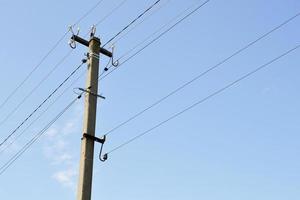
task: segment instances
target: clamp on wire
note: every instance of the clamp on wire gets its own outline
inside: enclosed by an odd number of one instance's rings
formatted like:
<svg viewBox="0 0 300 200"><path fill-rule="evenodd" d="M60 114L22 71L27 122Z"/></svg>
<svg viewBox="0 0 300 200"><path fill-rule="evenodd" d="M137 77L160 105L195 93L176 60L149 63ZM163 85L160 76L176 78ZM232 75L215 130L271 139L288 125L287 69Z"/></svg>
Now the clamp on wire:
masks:
<svg viewBox="0 0 300 200"><path fill-rule="evenodd" d="M78 26L77 33L75 34L73 30L73 26L69 26L69 30L72 34L72 36L70 40L69 39L69 43L68 43L71 48L74 49L76 48L76 41L74 39L74 35L76 35L78 36L80 31L80 29Z"/></svg>

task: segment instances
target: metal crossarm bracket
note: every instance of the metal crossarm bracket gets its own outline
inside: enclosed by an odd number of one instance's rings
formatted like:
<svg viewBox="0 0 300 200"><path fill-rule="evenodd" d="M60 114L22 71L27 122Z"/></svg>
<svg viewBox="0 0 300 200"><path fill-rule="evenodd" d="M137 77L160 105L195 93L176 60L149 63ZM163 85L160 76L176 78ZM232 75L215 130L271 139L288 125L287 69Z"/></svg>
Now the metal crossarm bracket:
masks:
<svg viewBox="0 0 300 200"><path fill-rule="evenodd" d="M89 45L89 41L86 40L82 38L77 35L74 35L70 38L73 40L83 45L88 47ZM112 52L109 51L101 47L100 48L100 53L101 53L109 57L112 57Z"/></svg>
<svg viewBox="0 0 300 200"><path fill-rule="evenodd" d="M105 135L103 138L99 138L85 133L83 135L83 139L85 136L85 138L90 139L94 141L99 143L104 144L104 143L106 139Z"/></svg>
<svg viewBox="0 0 300 200"><path fill-rule="evenodd" d="M101 95L97 94L94 93L82 88L78 88L79 90L90 94L93 96L99 97L100 98L105 99L105 97Z"/></svg>

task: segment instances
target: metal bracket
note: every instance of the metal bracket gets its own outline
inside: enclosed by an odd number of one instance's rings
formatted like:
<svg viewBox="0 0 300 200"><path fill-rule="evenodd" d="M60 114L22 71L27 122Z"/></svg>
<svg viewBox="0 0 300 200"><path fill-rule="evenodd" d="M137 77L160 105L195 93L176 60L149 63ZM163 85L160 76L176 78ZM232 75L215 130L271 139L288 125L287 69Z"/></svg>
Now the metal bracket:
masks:
<svg viewBox="0 0 300 200"><path fill-rule="evenodd" d="M89 41L86 40L82 38L77 35L72 35L71 40L75 41L83 45L88 47L89 45ZM109 57L112 57L112 52L109 51L101 47L100 48L100 53L101 53ZM95 38L94 36L92 39Z"/></svg>
<svg viewBox="0 0 300 200"><path fill-rule="evenodd" d="M87 90L82 88L78 88L79 90L90 94L93 96L99 97L100 98L105 99L105 97L101 95L96 94Z"/></svg>
<svg viewBox="0 0 300 200"><path fill-rule="evenodd" d="M99 138L88 134L86 133L84 133L83 136L83 138L91 139L92 140L99 143L104 144L106 140L106 139L105 135L103 138Z"/></svg>
<svg viewBox="0 0 300 200"><path fill-rule="evenodd" d="M83 134L83 138L81 139L85 138L93 140L95 142L101 143L101 146L99 154L99 160L103 162L104 162L108 159L108 155L106 154L105 153L102 157L102 154L103 146L106 140L106 135L103 136L103 138L99 138L85 133Z"/></svg>

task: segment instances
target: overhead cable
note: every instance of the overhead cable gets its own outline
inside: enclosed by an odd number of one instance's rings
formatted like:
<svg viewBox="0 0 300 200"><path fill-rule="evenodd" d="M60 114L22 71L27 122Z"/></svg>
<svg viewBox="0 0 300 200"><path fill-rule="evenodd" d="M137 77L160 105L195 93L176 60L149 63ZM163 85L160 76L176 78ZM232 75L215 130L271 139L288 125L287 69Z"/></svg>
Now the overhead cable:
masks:
<svg viewBox="0 0 300 200"><path fill-rule="evenodd" d="M112 73L114 71L118 69L124 64L137 55L152 44L159 39L164 35L170 31L179 24L181 23L190 16L201 8L209 2L211 0L206 0L205 2L199 5L194 9L185 15L184 16L184 17L179 20L174 24L170 27L161 33L144 46L132 55L122 62L121 61L117 68L114 68L103 76L102 76L100 80L104 79L106 77ZM168 25L173 21L179 17L177 16L174 18L152 34L145 40L147 40L158 32L163 28ZM190 8L189 8L180 13L179 16L181 15L188 10L192 9ZM120 56L122 57L117 60L119 60L124 56ZM134 50L132 49L131 49L130 52ZM109 67L109 68L110 69L112 66Z"/></svg>
<svg viewBox="0 0 300 200"><path fill-rule="evenodd" d="M38 89L49 77L65 60L69 56L72 51L71 49L61 60L60 58L59 62L51 69L52 70L45 75L35 86L28 94L24 96L20 102L10 111L0 123L0 125L5 123L12 115L16 113L16 112L25 102L30 96L34 94Z"/></svg>
<svg viewBox="0 0 300 200"><path fill-rule="evenodd" d="M267 32L263 34L256 39L250 42L227 57L221 61L214 65L210 67L206 70L195 76L195 77L183 84L179 87L169 93L153 103L144 109L134 115L128 119L122 122L116 126L105 133L105 135L109 135L110 134L114 131L118 129L129 122L141 115L145 112L159 104L171 96L175 94L205 75L211 71L217 68L225 63L234 57L238 55L261 40L265 38L272 33L290 22L300 15L300 13L297 13L297 14L289 18L282 23L276 26Z"/></svg>
<svg viewBox="0 0 300 200"><path fill-rule="evenodd" d="M2 175L15 161L23 155L23 153L24 153L48 130L61 116L75 103L77 99L81 98L81 95L75 99L70 102L61 112L57 115L40 131L28 142L12 157L3 165L0 168L0 175Z"/></svg>
<svg viewBox="0 0 300 200"><path fill-rule="evenodd" d="M0 150L0 155L19 139L31 126L35 123L45 114L46 114L49 109L71 88L74 84L78 82L80 78L82 78L86 71L85 69L78 77L71 82L71 84L62 91L59 96L56 97L51 104L47 106L47 108L42 111L32 122L17 135L7 144ZM110 58L106 66L111 62L111 58ZM103 70L102 74L104 72Z"/></svg>
<svg viewBox="0 0 300 200"><path fill-rule="evenodd" d="M113 42L113 46L114 46L122 39L132 31L134 30L140 25L159 11L171 1L172 0L166 0L166 2L162 4L159 5L156 10L152 10L154 11L152 12L148 15L143 18L139 23L137 23L130 28L132 29L130 29L119 37L114 40Z"/></svg>
<svg viewBox="0 0 300 200"><path fill-rule="evenodd" d="M0 147L9 139L27 122L46 102L64 85L82 66L86 61L87 60L82 60L82 63L75 69L71 72L69 76L65 79L47 96L42 103L37 106L25 119L12 131L0 144Z"/></svg>
<svg viewBox="0 0 300 200"><path fill-rule="evenodd" d="M124 4L125 4L126 1L128 1L128 0L124 0L122 1L116 6L108 13L101 19L98 21L96 21L98 22L94 25L97 26L103 22L104 21L115 12Z"/></svg>
<svg viewBox="0 0 300 200"><path fill-rule="evenodd" d="M112 41L126 30L133 24L142 17L148 12L156 5L162 0L158 0L155 2L150 6L143 12L139 15L127 25L121 30L110 39L103 45L103 47L105 46Z"/></svg>
<svg viewBox="0 0 300 200"><path fill-rule="evenodd" d="M44 62L58 46L64 39L68 34L70 30L68 29L58 40L50 49L46 54L46 55L42 57L42 58L38 63L25 77L9 94L0 105L0 109L7 104L7 103L15 94L24 84L24 83L28 81L29 79L33 74ZM97 7L98 7L103 0L100 0L89 10L75 22L72 26L76 26L78 24L84 19Z"/></svg>
<svg viewBox="0 0 300 200"><path fill-rule="evenodd" d="M213 97L236 85L241 81L260 71L276 61L282 58L296 50L300 47L300 45L297 45L297 46L276 57L268 62L253 70L249 72L232 82L225 86L202 99L187 107L179 112L178 112L165 120L164 120L151 128L137 135L129 140L114 148L106 153L106 155L116 151L122 148L136 140L142 137L161 126L166 123L176 118L184 113L201 104L207 101Z"/></svg>
<svg viewBox="0 0 300 200"><path fill-rule="evenodd" d="M71 88L72 88L77 81L85 74L86 70L82 72L77 78L73 80L71 84L60 93L59 96L56 97L51 104L48 105L46 109L45 109L27 126L17 135L7 144L0 150L0 155L15 143L29 128L39 120L45 114L46 114L49 109Z"/></svg>

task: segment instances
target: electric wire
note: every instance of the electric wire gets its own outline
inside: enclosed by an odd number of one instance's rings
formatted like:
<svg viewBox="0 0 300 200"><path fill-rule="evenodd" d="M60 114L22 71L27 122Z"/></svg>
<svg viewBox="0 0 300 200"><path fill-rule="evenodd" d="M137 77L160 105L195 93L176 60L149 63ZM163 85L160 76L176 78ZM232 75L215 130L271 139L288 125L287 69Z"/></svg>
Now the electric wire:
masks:
<svg viewBox="0 0 300 200"><path fill-rule="evenodd" d="M25 128L15 137L14 137L12 141L5 146L4 147L4 148L0 150L0 155L6 150L20 138L31 126L35 123L51 108L66 92L76 83L80 80L85 73L86 71L85 69L77 78L73 80L69 86L62 91L60 95L56 97L50 105L41 113L40 113L38 117L37 117ZM106 65L106 67L108 66L111 61L111 58L110 58ZM104 72L105 71L101 72L104 73Z"/></svg>
<svg viewBox="0 0 300 200"><path fill-rule="evenodd" d="M71 30L67 30L50 49L46 54L46 55L42 57L42 58L38 63L25 77L9 94L0 105L0 109L7 104L7 103L16 93L24 84L24 83L28 81L29 79L33 74L44 62L52 53L59 45L64 39L68 34L70 31ZM80 23L80 22L84 19L97 7L98 7L103 0L100 0L88 11L82 16L72 25L73 27ZM0 125L2 123L1 121Z"/></svg>
<svg viewBox="0 0 300 200"><path fill-rule="evenodd" d="M47 130L64 114L76 101L77 100L81 98L84 92L81 92L78 96L65 107L55 118L51 121L39 132L28 142L12 157L3 165L0 168L0 175L2 175L7 169L31 147ZM84 73L82 73L60 94L44 111L44 112L39 115L35 120L36 121L56 102L69 88L81 78ZM23 134L25 130L23 132L16 137L19 137ZM5 149L1 151L0 150L0 154L5 150ZM109 63L112 60L109 60L108 65ZM15 142L17 138L14 139ZM25 128L28 129L29 127ZM30 127L32 125L31 123ZM11 142L10 145L12 144Z"/></svg>
<svg viewBox="0 0 300 200"><path fill-rule="evenodd" d="M153 39L153 42L150 42L149 46L151 44L161 37L161 36L165 34L171 30L191 15L202 7L210 1L211 0L208 0L199 5L198 4L198 2L194 4L193 4L179 13L179 14L174 17L151 34L142 41L126 52L121 56L120 55L119 60L123 59L125 57L130 53L150 39L152 37L158 33L169 25L176 21L174 24L164 31L159 35L156 37L157 39ZM181 19L177 21L176 20L189 10L191 10L193 11L188 12L188 14L184 15L185 16ZM126 62L126 61L127 60L123 61ZM198 6L196 6L197 4ZM193 10L192 9L193 8L194 8Z"/></svg>
<svg viewBox="0 0 300 200"><path fill-rule="evenodd" d="M273 28L260 36L256 39L250 42L227 57L216 64L210 67L206 70L195 76L195 77L188 81L183 84L179 87L169 93L153 103L147 107L126 120L122 122L116 126L105 133L106 136L110 134L124 125L141 115L150 109L154 107L162 102L171 96L175 94L205 75L211 71L217 68L225 63L234 57L238 55L258 42L277 30L281 28L293 20L300 15L300 12L295 15L289 18L283 22Z"/></svg>
<svg viewBox="0 0 300 200"><path fill-rule="evenodd" d="M25 102L40 86L41 88L42 83L44 83L50 76L71 54L73 50L72 48L66 55L62 57L56 65L51 69L33 89L17 104L6 116L1 122L0 120L0 125L4 124L7 121ZM90 11L85 14L87 14L95 9L103 0L102 1L98 1L98 3L89 10ZM74 26L82 21L87 15L85 15L72 26ZM104 21L109 15L107 15L100 21ZM126 0L124 0L121 4L125 3ZM68 30L67 34L69 32ZM63 37L62 39L64 39Z"/></svg>
<svg viewBox="0 0 300 200"><path fill-rule="evenodd" d="M143 12L139 15L127 25L116 34L103 45L103 47L105 46L112 41L126 30L133 24L142 17L148 12L156 5L162 0L158 0L156 1Z"/></svg>
<svg viewBox="0 0 300 200"><path fill-rule="evenodd" d="M68 31L64 33L62 37L59 38L59 39L54 45L38 63L26 76L17 86L16 88L12 90L12 91L5 99L1 104L0 107L0 109L10 100L21 87L24 83L28 81L28 80L33 74L42 64L50 55L57 47L63 40L67 35L70 32ZM0 125L2 123L1 121Z"/></svg>
<svg viewBox="0 0 300 200"><path fill-rule="evenodd" d="M62 83L61 83L48 95L44 101L40 104L24 119L9 135L0 143L0 147L9 139L27 122L46 102L64 85L82 66L85 62L83 60L82 63L73 70L67 78L62 81Z"/></svg>
<svg viewBox="0 0 300 200"><path fill-rule="evenodd" d="M276 61L284 57L294 51L300 47L300 45L297 45L297 46L293 48L274 58L268 62L249 72L234 81L219 89L211 94L200 100L173 115L165 120L162 121L156 125L149 129L139 134L127 141L107 152L109 153L106 154L110 154L120 149L138 139L156 129L166 123L179 116L197 106L207 101L213 97L236 85L241 81L247 78L265 68Z"/></svg>
<svg viewBox="0 0 300 200"><path fill-rule="evenodd" d="M164 4L160 4L157 9L152 12L148 15L143 18L140 22L132 26L133 27L119 37L114 40L112 45L115 46L115 44L116 44L127 35L148 19L158 12L172 0L167 0Z"/></svg>
<svg viewBox="0 0 300 200"><path fill-rule="evenodd" d="M206 0L206 1L199 5L194 9L190 12L186 14L186 15L174 24L164 31L157 36L144 46L133 54L118 65L118 67L111 70L103 76L102 76L100 80L101 80L108 76L113 72L118 69L124 64L140 53L145 49L162 37L164 35L170 31L179 24L181 23L190 16L201 8L209 2L211 0ZM169 25L170 22L173 21L178 18L178 14L177 16L150 35L147 39L143 41L143 43L158 32L163 28L168 25ZM188 10L192 9L190 8L189 8L180 13L179 16L181 15ZM134 50L135 49L132 49L127 52L130 52ZM110 69L112 66L112 65L108 68ZM119 61L120 59L120 58L118 59ZM123 56L120 57L122 58Z"/></svg>
<svg viewBox="0 0 300 200"><path fill-rule="evenodd" d="M58 63L42 78L28 94L24 96L20 102L12 109L0 123L0 125L5 123L12 115L16 113L16 112L26 101L31 95L33 95L36 90L41 87L41 86L49 77L65 60L69 57L72 51L71 49L62 59L60 59Z"/></svg>
<svg viewBox="0 0 300 200"><path fill-rule="evenodd" d="M77 78L73 80L71 84L60 93L59 96L56 97L51 104L47 106L47 108L42 111L32 122L17 135L6 145L0 151L0 155L5 151L19 139L27 130L43 116L65 93L66 95L66 93L74 84L80 80L85 73L86 71L85 69Z"/></svg>
<svg viewBox="0 0 300 200"><path fill-rule="evenodd" d="M73 27L77 25L78 24L80 24L83 19L84 19L94 11L104 0L99 0L96 4L91 7L88 11L85 11L87 12L83 15L72 25Z"/></svg>
<svg viewBox="0 0 300 200"><path fill-rule="evenodd" d="M73 100L59 113L40 131L28 142L12 157L3 165L0 168L0 175L2 175L17 159L21 156L43 135L58 119L74 104L77 100L81 98L81 95L80 95Z"/></svg>
<svg viewBox="0 0 300 200"><path fill-rule="evenodd" d="M124 4L126 4L124 3L128 1L129 0L124 0L121 2L116 6L107 14L100 20L96 22L98 23L95 24L96 27L104 21L115 12Z"/></svg>

